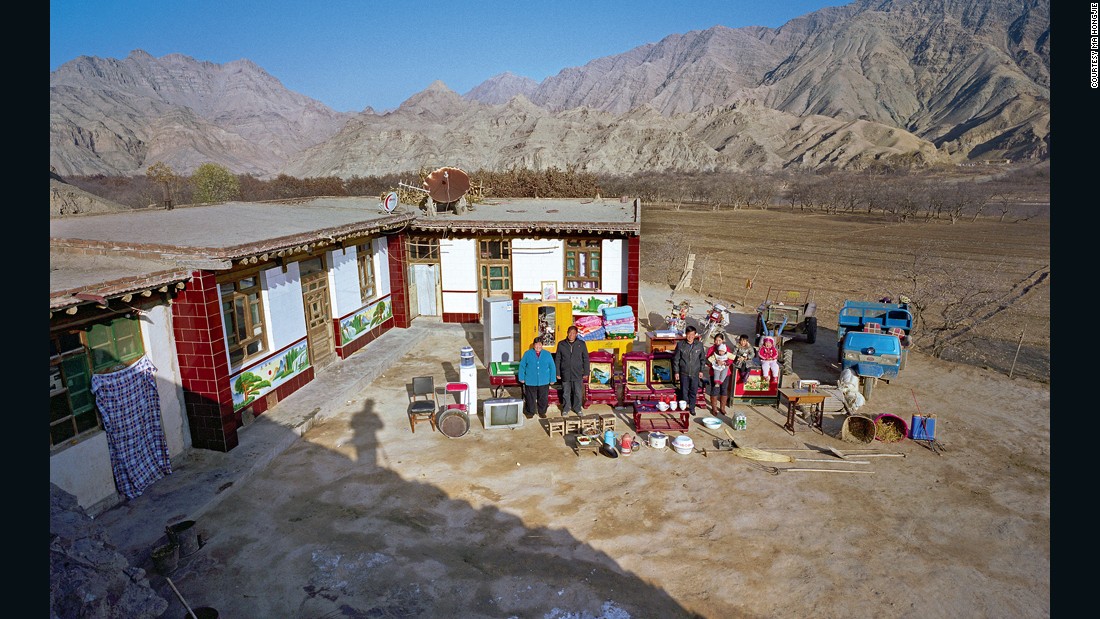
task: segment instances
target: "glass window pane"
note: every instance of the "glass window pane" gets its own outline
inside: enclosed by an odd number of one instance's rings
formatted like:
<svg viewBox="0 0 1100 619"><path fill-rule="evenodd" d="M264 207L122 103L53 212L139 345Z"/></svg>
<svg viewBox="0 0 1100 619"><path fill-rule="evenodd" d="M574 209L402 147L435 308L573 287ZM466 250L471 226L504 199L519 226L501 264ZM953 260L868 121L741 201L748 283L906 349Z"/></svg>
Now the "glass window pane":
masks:
<svg viewBox="0 0 1100 619"><path fill-rule="evenodd" d="M50 421L56 421L71 415L71 411L67 393L63 392L51 397L50 404Z"/></svg>
<svg viewBox="0 0 1100 619"><path fill-rule="evenodd" d="M79 433L94 429L98 427L98 419L94 410L75 416L75 420L77 432Z"/></svg>
<svg viewBox="0 0 1100 619"><path fill-rule="evenodd" d="M234 324L237 334L238 341L243 341L249 336L245 328L245 320L246 316L245 312L244 301L241 297L234 299Z"/></svg>
<svg viewBox="0 0 1100 619"><path fill-rule="evenodd" d="M262 322L260 314L260 308L258 302L250 303L250 308L251 320L254 325L258 325Z"/></svg>
<svg viewBox="0 0 1100 619"><path fill-rule="evenodd" d="M84 411L94 409L94 401L93 396L90 390L84 390L80 391L69 391L70 406L74 413L78 413Z"/></svg>
<svg viewBox="0 0 1100 619"><path fill-rule="evenodd" d="M227 297L231 295L235 292L235 288L234 283L230 282L219 284L220 293L223 297Z"/></svg>
<svg viewBox="0 0 1100 619"><path fill-rule="evenodd" d="M88 345L93 348L97 347L101 347L105 345L110 341L111 335L109 327L98 323L88 330L87 335Z"/></svg>
<svg viewBox="0 0 1100 619"><path fill-rule="evenodd" d="M244 357L244 353L243 349L237 348L238 349L230 350L229 356L231 364L237 364L241 362Z"/></svg>
<svg viewBox="0 0 1100 619"><path fill-rule="evenodd" d="M237 284L238 289L242 290L256 286L257 281L255 276L251 277L243 278Z"/></svg>
<svg viewBox="0 0 1100 619"><path fill-rule="evenodd" d="M62 443L75 435L75 431L71 421L66 421L50 427L51 445L57 445Z"/></svg>
<svg viewBox="0 0 1100 619"><path fill-rule="evenodd" d="M259 352L261 349L261 343L258 341L253 341L246 346L246 352L250 355Z"/></svg>
<svg viewBox="0 0 1100 619"><path fill-rule="evenodd" d="M83 344L78 333L63 333L58 336L58 340L60 347L60 351L62 354L76 351L83 351Z"/></svg>
<svg viewBox="0 0 1100 619"><path fill-rule="evenodd" d="M503 290L503 286L501 281L496 279L492 279L494 280L490 280L490 290Z"/></svg>
<svg viewBox="0 0 1100 619"><path fill-rule="evenodd" d="M498 266L490 266L490 276L496 278L494 277L499 277L503 275L502 267Z"/></svg>

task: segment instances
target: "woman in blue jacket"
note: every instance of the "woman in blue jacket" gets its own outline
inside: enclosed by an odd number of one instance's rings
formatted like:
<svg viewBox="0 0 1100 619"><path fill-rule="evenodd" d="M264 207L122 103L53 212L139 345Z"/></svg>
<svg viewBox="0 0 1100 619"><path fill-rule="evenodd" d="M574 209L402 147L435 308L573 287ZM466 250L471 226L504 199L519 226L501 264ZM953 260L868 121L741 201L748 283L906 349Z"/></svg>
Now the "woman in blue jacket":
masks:
<svg viewBox="0 0 1100 619"><path fill-rule="evenodd" d="M545 418L548 405L549 387L556 378L556 368L553 356L549 351L543 351L543 343L541 338L536 338L533 342L531 348L525 352L520 362L518 373L518 381L523 387L525 403L525 414L530 419L536 410L540 418Z"/></svg>

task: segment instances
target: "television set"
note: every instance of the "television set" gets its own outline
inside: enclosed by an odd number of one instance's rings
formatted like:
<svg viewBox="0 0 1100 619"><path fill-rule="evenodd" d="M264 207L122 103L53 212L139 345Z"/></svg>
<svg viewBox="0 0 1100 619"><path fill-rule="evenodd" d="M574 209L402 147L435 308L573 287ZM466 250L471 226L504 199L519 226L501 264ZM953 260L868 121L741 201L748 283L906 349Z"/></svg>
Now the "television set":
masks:
<svg viewBox="0 0 1100 619"><path fill-rule="evenodd" d="M524 419L524 400L517 398L497 398L484 400L482 420L484 429L515 428L522 426Z"/></svg>

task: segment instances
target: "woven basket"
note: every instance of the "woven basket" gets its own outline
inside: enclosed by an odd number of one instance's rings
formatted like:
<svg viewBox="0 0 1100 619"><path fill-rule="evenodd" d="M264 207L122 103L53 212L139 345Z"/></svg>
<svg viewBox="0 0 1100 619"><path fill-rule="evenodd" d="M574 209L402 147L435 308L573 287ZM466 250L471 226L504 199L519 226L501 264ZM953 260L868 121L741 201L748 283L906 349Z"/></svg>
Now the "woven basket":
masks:
<svg viewBox="0 0 1100 619"><path fill-rule="evenodd" d="M876 425L874 420L868 417L857 415L850 415L844 418L841 430L841 438L843 441L856 443L868 444L875 440L876 432Z"/></svg>

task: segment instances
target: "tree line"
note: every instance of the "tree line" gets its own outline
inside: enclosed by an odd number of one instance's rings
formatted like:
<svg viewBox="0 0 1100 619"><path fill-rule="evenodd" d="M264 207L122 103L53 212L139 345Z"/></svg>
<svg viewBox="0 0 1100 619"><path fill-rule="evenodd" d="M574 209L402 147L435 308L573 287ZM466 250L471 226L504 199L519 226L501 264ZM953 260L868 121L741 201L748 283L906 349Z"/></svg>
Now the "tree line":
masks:
<svg viewBox="0 0 1100 619"><path fill-rule="evenodd" d="M492 197L579 198L630 196L652 203L666 203L720 210L787 208L793 211L836 215L860 213L877 214L902 222L939 219L954 223L966 217L997 216L1003 221L1011 214L1015 222L1038 214L1019 210L1018 205L1027 195L1049 200L1049 168L1009 167L991 174L986 170L917 171L873 166L864 170L784 171L768 174L739 172L651 172L628 175L598 175L574 168L534 170L519 167L501 171L479 170L469 173L472 186L467 198L473 202ZM145 176L82 176L65 179L70 183L93 194L133 208L232 201L262 201L322 196L380 196L398 190L405 202L416 197L416 192L402 191L401 184L419 186L431 169L373 176L295 178L284 174L268 179L233 173L221 165L206 162L189 175L177 173L161 161L148 166Z"/></svg>

